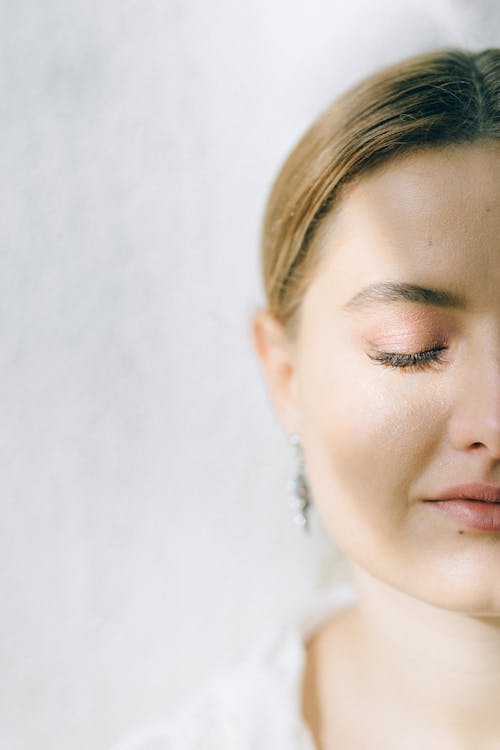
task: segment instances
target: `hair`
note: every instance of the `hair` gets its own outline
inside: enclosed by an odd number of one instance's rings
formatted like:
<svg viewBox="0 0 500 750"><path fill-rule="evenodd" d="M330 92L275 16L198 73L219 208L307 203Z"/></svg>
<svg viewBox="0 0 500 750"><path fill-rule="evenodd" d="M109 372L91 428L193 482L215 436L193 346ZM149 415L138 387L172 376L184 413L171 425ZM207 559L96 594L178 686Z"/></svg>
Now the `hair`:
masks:
<svg viewBox="0 0 500 750"><path fill-rule="evenodd" d="M338 202L345 186L356 177L393 158L417 150L483 141L500 140L500 47L474 52L452 48L413 56L370 75L338 97L313 123L289 155L272 186L265 213L262 233L261 262L267 308L291 337L296 333L301 301L318 265L319 253L312 242L322 221Z"/></svg>

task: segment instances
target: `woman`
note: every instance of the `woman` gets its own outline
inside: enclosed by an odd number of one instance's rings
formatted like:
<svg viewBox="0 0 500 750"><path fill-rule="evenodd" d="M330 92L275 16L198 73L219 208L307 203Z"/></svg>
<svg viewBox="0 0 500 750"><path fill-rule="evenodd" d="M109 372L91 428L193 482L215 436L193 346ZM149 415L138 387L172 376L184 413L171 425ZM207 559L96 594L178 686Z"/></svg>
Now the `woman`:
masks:
<svg viewBox="0 0 500 750"><path fill-rule="evenodd" d="M256 313L252 325L253 340L280 425L301 452L304 474L301 520L305 523L310 502L349 563L357 598L318 621L298 649L286 634L252 656L251 665L214 683L166 732L162 743L150 747L330 750L499 748L500 738L500 49L475 53L451 49L411 58L369 77L342 96L312 125L285 163L273 187L263 226L263 272L267 306Z"/></svg>

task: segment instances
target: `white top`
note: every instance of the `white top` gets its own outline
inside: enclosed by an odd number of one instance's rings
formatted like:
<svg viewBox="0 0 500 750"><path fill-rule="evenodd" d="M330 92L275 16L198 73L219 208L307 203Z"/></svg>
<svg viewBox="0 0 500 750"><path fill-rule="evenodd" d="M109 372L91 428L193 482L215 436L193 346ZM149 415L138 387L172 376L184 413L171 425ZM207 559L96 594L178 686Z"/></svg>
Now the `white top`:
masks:
<svg viewBox="0 0 500 750"><path fill-rule="evenodd" d="M148 727L126 740L114 746L113 750L316 750L312 735L301 714L303 672L305 665L305 643L324 619L356 599L351 583L344 583L313 597L298 618L282 621L258 639L242 663L218 674L181 707L165 724Z"/></svg>

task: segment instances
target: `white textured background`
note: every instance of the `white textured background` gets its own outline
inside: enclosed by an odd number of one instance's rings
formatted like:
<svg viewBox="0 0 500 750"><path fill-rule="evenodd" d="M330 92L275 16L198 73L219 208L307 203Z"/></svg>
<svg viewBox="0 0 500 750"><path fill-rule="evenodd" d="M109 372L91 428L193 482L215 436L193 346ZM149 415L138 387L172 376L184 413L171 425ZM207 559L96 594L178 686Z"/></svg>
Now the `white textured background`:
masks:
<svg viewBox="0 0 500 750"><path fill-rule="evenodd" d="M250 313L262 302L258 264L258 229L266 194L279 163L315 114L350 83L377 67L413 53L445 45L500 46L499 2L419 0L414 2L235 0L0 0L0 372L0 750L100 750L144 724L160 720L218 668L238 658L266 623L297 608L309 592L327 584L335 568L335 551L317 520L310 540L291 524L283 488L293 469L293 455L270 410L249 336Z"/></svg>

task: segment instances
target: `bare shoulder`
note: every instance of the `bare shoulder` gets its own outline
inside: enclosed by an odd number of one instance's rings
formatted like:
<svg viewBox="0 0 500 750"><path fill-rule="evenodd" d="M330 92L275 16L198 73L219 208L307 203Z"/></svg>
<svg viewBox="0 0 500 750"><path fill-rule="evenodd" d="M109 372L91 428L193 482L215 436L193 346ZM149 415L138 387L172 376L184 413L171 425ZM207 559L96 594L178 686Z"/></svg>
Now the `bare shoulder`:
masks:
<svg viewBox="0 0 500 750"><path fill-rule="evenodd" d="M318 750L323 750L325 746L323 739L325 732L325 713L331 713L332 706L341 705L334 695L335 685L348 683L349 665L348 660L349 644L351 643L355 617L355 604L338 611L322 623L305 645L305 661L302 688L302 708L303 718L313 737Z"/></svg>

